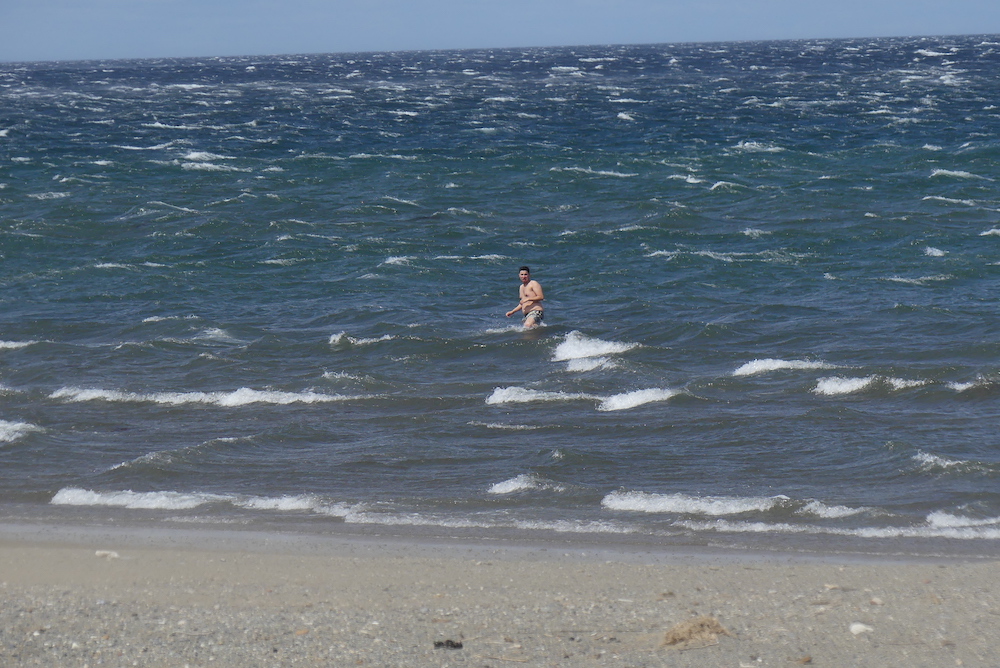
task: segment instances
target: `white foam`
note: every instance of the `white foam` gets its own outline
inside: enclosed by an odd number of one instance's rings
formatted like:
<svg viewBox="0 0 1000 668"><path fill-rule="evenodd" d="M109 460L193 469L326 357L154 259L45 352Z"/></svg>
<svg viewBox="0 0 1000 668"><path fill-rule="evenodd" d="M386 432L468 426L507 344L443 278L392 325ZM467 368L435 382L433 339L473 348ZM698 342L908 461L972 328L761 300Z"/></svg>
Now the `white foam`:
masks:
<svg viewBox="0 0 1000 668"><path fill-rule="evenodd" d="M924 386L928 384L928 381L924 380L902 379L900 378L890 377L885 379L888 384L895 390L901 390Z"/></svg>
<svg viewBox="0 0 1000 668"><path fill-rule="evenodd" d="M493 485L489 488L488 493L496 495L504 495L518 492L534 490L552 490L561 492L565 490L565 486L555 483L540 476L534 473L525 473Z"/></svg>
<svg viewBox="0 0 1000 668"><path fill-rule="evenodd" d="M231 497L201 493L184 493L168 491L160 492L135 492L131 491L99 492L77 488L63 488L56 493L50 503L54 505L87 506L105 506L135 509L149 509L182 510L191 509L208 503L231 500Z"/></svg>
<svg viewBox="0 0 1000 668"><path fill-rule="evenodd" d="M949 528L992 527L1000 527L1000 517L977 519L965 517L942 511L936 511L929 514L926 519L929 526L936 529Z"/></svg>
<svg viewBox="0 0 1000 668"><path fill-rule="evenodd" d="M282 512L307 510L312 512L323 506L318 498L312 495L287 495L280 497L263 497L255 496L242 499L235 499L233 504L239 507L254 510L273 510Z"/></svg>
<svg viewBox="0 0 1000 668"><path fill-rule="evenodd" d="M214 160L223 160L234 159L228 156L225 156L203 151L190 151L183 156L183 159L195 162L206 162Z"/></svg>
<svg viewBox="0 0 1000 668"><path fill-rule="evenodd" d="M764 236L772 234L771 232L754 228L746 228L741 232L746 236L756 239Z"/></svg>
<svg viewBox="0 0 1000 668"><path fill-rule="evenodd" d="M169 405L181 405L198 403L226 407L235 407L254 404L286 405L296 403L304 403L308 404L344 401L362 398L318 393L309 391L303 392L261 391L248 388L242 388L229 392L179 392L137 393L124 391L65 387L50 394L50 398L74 402L98 401L136 403L153 403Z"/></svg>
<svg viewBox="0 0 1000 668"><path fill-rule="evenodd" d="M758 152L774 153L786 150L782 148L769 143L765 143L754 141L740 141L734 148L740 151L753 153Z"/></svg>
<svg viewBox="0 0 1000 668"><path fill-rule="evenodd" d="M623 112L619 112L617 115L618 120L631 121L635 121L634 117L627 113Z"/></svg>
<svg viewBox="0 0 1000 668"><path fill-rule="evenodd" d="M64 198L70 196L70 193L66 192L47 192L43 193L36 193L26 195L30 198L38 200L51 200Z"/></svg>
<svg viewBox="0 0 1000 668"><path fill-rule="evenodd" d="M1000 228L991 228L991 229L981 232L979 236L1000 236Z"/></svg>
<svg viewBox="0 0 1000 668"><path fill-rule="evenodd" d="M648 403L665 401L680 393L675 390L656 388L649 388L610 396L602 401L598 407L598 411L614 411L630 409Z"/></svg>
<svg viewBox="0 0 1000 668"><path fill-rule="evenodd" d="M941 282L950 280L953 278L951 275L943 274L937 275L930 275L917 278L909 278L894 276L884 279L887 281L911 285L922 286L929 282Z"/></svg>
<svg viewBox="0 0 1000 668"><path fill-rule="evenodd" d="M820 395L833 396L853 393L861 391L870 386L875 380L876 376L869 376L861 378L830 377L819 380L816 387L813 392Z"/></svg>
<svg viewBox="0 0 1000 668"><path fill-rule="evenodd" d="M31 340L29 341L0 341L0 349L18 349L26 347L38 343L38 341Z"/></svg>
<svg viewBox="0 0 1000 668"><path fill-rule="evenodd" d="M345 332L340 332L331 336L329 340L329 345L337 345L346 342L352 345L361 346L385 341L394 340L396 337L392 335L384 335L380 337L372 338L356 338L348 336Z"/></svg>
<svg viewBox="0 0 1000 668"><path fill-rule="evenodd" d="M554 167L549 170L555 172L575 172L600 176L608 176L620 178L629 178L638 176L638 173L625 173L608 170L596 170L589 168L572 167L564 168Z"/></svg>
<svg viewBox="0 0 1000 668"><path fill-rule="evenodd" d="M958 178L969 179L992 180L985 177L974 174L967 171L955 170L936 169L931 172L931 177L936 177L940 176Z"/></svg>
<svg viewBox="0 0 1000 668"><path fill-rule="evenodd" d="M572 359L567 362L567 371L570 372L580 373L589 371L600 368L615 368L616 363L605 357L585 358Z"/></svg>
<svg viewBox="0 0 1000 668"><path fill-rule="evenodd" d="M508 387L504 388L496 387L486 401L486 405L495 405L515 403L550 402L584 400L593 400L599 398L592 395L576 393L541 391L518 387Z"/></svg>
<svg viewBox="0 0 1000 668"><path fill-rule="evenodd" d="M226 165L221 165L209 162L183 162L179 164L184 170L205 171L232 172L248 172L248 169L243 169Z"/></svg>
<svg viewBox="0 0 1000 668"><path fill-rule="evenodd" d="M854 508L846 506L836 505L828 505L821 502L813 500L808 503L796 513L801 514L811 514L823 518L834 519L848 517L872 511L867 507Z"/></svg>
<svg viewBox="0 0 1000 668"><path fill-rule="evenodd" d="M924 250L925 255L932 257L944 257L947 253L946 251L933 247L927 246Z"/></svg>
<svg viewBox="0 0 1000 668"><path fill-rule="evenodd" d="M553 361L564 361L592 357L602 357L614 354L623 353L636 348L640 344L632 343L611 342L593 338L589 338L577 331L571 331L566 337L555 349L553 355Z"/></svg>
<svg viewBox="0 0 1000 668"><path fill-rule="evenodd" d="M956 467L968 465L968 461L950 459L927 453L919 450L912 458L919 466L921 470L927 472L936 469L948 469Z"/></svg>
<svg viewBox="0 0 1000 668"><path fill-rule="evenodd" d="M748 376L780 370L793 369L801 370L804 369L833 369L838 367L824 362L804 360L786 360L767 358L765 359L758 359L745 363L733 372L732 376Z"/></svg>
<svg viewBox="0 0 1000 668"><path fill-rule="evenodd" d="M926 196L921 199L924 201L939 201L949 203L961 204L969 206L976 206L977 204L974 200L950 198L939 196Z"/></svg>
<svg viewBox="0 0 1000 668"><path fill-rule="evenodd" d="M786 496L764 497L732 497L710 496L699 497L682 494L657 494L642 492L623 492L619 491L605 495L600 504L608 509L650 513L674 513L718 516L767 511L788 500Z"/></svg>
<svg viewBox="0 0 1000 668"><path fill-rule="evenodd" d="M28 433L42 431L40 427L29 423L0 420L0 442L12 442L22 437Z"/></svg>
<svg viewBox="0 0 1000 668"><path fill-rule="evenodd" d="M986 384L980 380L962 383L958 382L948 382L945 386L957 392L964 392L978 387L982 387Z"/></svg>
<svg viewBox="0 0 1000 668"><path fill-rule="evenodd" d="M514 431L528 431L540 429L540 427L530 425L520 424L489 423L485 423L477 421L470 421L468 424L475 426L480 426L490 429Z"/></svg>
<svg viewBox="0 0 1000 668"><path fill-rule="evenodd" d="M991 540L1000 539L1000 518L983 521L979 524L972 526L962 523L960 518L951 526L948 513L932 513L924 526L902 527L878 527L836 528L811 525L795 525L784 523L752 522L717 519L709 521L679 521L675 525L695 531L713 531L725 533L752 533L821 534L867 538L947 538L967 540Z"/></svg>
<svg viewBox="0 0 1000 668"><path fill-rule="evenodd" d="M417 259L413 256L391 256L382 262L383 265L407 265L411 264L412 260Z"/></svg>

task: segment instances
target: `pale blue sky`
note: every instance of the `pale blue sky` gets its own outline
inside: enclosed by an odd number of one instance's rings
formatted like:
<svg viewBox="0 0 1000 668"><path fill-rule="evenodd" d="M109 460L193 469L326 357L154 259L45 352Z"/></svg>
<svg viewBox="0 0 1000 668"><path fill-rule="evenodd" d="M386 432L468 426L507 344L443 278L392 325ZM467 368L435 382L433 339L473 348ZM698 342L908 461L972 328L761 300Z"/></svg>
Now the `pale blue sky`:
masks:
<svg viewBox="0 0 1000 668"><path fill-rule="evenodd" d="M993 0L372 0L0 0L0 61L69 60L79 59L320 53L399 50L747 40L1000 33L1000 2Z"/></svg>

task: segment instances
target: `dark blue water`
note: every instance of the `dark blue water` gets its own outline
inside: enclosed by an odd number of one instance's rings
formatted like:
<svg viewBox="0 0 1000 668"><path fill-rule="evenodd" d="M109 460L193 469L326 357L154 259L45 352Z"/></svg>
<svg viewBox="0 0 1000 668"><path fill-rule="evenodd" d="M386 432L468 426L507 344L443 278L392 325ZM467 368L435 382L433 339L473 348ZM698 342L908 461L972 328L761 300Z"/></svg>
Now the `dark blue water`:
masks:
<svg viewBox="0 0 1000 668"><path fill-rule="evenodd" d="M1000 37L711 44L2 65L0 75L0 507L6 519L266 525L313 531L398 530L676 542L831 548L848 541L870 550L994 550L1000 531L996 282L1000 271L1000 79ZM526 263L545 289L546 327L527 333L503 314L517 304L517 268Z"/></svg>

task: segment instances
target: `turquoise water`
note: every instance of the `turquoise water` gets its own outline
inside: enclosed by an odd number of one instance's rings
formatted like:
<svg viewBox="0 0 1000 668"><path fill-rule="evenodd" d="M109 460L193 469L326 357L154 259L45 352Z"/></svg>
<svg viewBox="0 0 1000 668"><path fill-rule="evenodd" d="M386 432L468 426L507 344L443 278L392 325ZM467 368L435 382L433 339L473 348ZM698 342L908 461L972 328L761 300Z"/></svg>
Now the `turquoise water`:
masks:
<svg viewBox="0 0 1000 668"><path fill-rule="evenodd" d="M1000 240L999 37L710 44L1 65L0 70L0 505L7 520L270 526L307 531L388 531L589 538L613 541L896 551L993 551L1000 534L996 277ZM503 314L517 303L517 268L527 263L546 291L546 327L527 334Z"/></svg>

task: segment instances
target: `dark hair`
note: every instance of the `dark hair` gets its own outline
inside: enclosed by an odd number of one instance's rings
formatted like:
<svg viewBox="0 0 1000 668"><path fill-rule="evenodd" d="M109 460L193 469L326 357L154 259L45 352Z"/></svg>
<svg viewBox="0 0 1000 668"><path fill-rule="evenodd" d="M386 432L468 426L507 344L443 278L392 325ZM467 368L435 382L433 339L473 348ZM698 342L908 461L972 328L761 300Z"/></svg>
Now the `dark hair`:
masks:
<svg viewBox="0 0 1000 668"><path fill-rule="evenodd" d="M521 266L519 269L519 274L520 272L521 271L527 271L530 275L530 270L528 266Z"/></svg>

